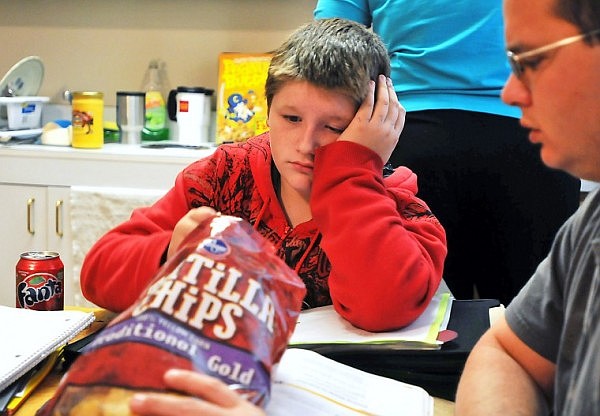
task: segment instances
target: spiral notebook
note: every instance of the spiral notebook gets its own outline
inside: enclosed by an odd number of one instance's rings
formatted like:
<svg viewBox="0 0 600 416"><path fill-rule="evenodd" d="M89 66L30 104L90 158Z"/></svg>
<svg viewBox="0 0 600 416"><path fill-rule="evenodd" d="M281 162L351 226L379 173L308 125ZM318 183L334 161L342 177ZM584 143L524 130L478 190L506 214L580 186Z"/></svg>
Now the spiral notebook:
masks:
<svg viewBox="0 0 600 416"><path fill-rule="evenodd" d="M0 392L31 369L58 348L64 345L95 320L94 312L87 312L75 310L41 311L0 306L0 332L4 334L0 343Z"/></svg>

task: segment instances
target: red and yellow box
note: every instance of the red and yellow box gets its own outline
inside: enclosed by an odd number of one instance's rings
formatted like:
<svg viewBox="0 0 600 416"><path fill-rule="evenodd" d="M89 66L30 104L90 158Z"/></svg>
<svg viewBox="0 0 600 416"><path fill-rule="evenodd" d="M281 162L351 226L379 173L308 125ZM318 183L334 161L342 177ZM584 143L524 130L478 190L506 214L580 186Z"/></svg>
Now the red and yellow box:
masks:
<svg viewBox="0 0 600 416"><path fill-rule="evenodd" d="M246 53L224 52L219 55L219 74L216 101L216 136L215 140L217 144L228 142L243 142L249 138L262 133L268 130L267 121L267 105L264 88L272 55L268 53Z"/></svg>

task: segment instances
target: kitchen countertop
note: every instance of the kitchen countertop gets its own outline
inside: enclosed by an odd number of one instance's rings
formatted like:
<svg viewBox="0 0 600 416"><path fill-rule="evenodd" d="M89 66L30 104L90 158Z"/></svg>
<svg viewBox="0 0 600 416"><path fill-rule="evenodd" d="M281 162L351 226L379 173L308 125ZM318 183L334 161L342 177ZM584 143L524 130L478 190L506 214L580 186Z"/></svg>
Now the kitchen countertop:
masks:
<svg viewBox="0 0 600 416"><path fill-rule="evenodd" d="M173 185L176 175L186 166L194 161L209 155L214 151L214 147L203 149L175 148L152 149L144 148L139 145L129 145L110 143L99 149L79 149L66 146L53 146L33 144L7 144L0 146L0 182L29 184L34 185L79 186L143 187L151 189L168 189Z"/></svg>

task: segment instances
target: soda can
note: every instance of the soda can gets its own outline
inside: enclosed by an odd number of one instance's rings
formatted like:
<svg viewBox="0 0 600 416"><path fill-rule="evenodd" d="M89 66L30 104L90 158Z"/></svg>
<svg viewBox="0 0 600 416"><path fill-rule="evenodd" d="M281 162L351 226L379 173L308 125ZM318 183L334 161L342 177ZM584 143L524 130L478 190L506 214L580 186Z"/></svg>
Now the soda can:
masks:
<svg viewBox="0 0 600 416"><path fill-rule="evenodd" d="M18 262L16 266L16 307L21 308L37 310L62 310L64 307L64 266L58 253L46 251L29 251L21 254Z"/></svg>
<svg viewBox="0 0 600 416"><path fill-rule="evenodd" d="M72 147L77 148L99 148L103 147L104 139L103 114L104 110L103 93L99 92L72 92Z"/></svg>

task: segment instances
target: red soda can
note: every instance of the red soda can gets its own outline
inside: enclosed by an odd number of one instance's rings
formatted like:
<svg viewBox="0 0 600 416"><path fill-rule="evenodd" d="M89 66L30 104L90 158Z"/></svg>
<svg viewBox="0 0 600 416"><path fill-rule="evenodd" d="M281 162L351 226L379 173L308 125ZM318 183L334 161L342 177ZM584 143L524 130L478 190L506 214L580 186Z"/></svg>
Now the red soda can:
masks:
<svg viewBox="0 0 600 416"><path fill-rule="evenodd" d="M16 266L16 307L21 308L39 310L62 310L64 307L64 266L58 253L46 251L29 251L21 254L20 259Z"/></svg>

